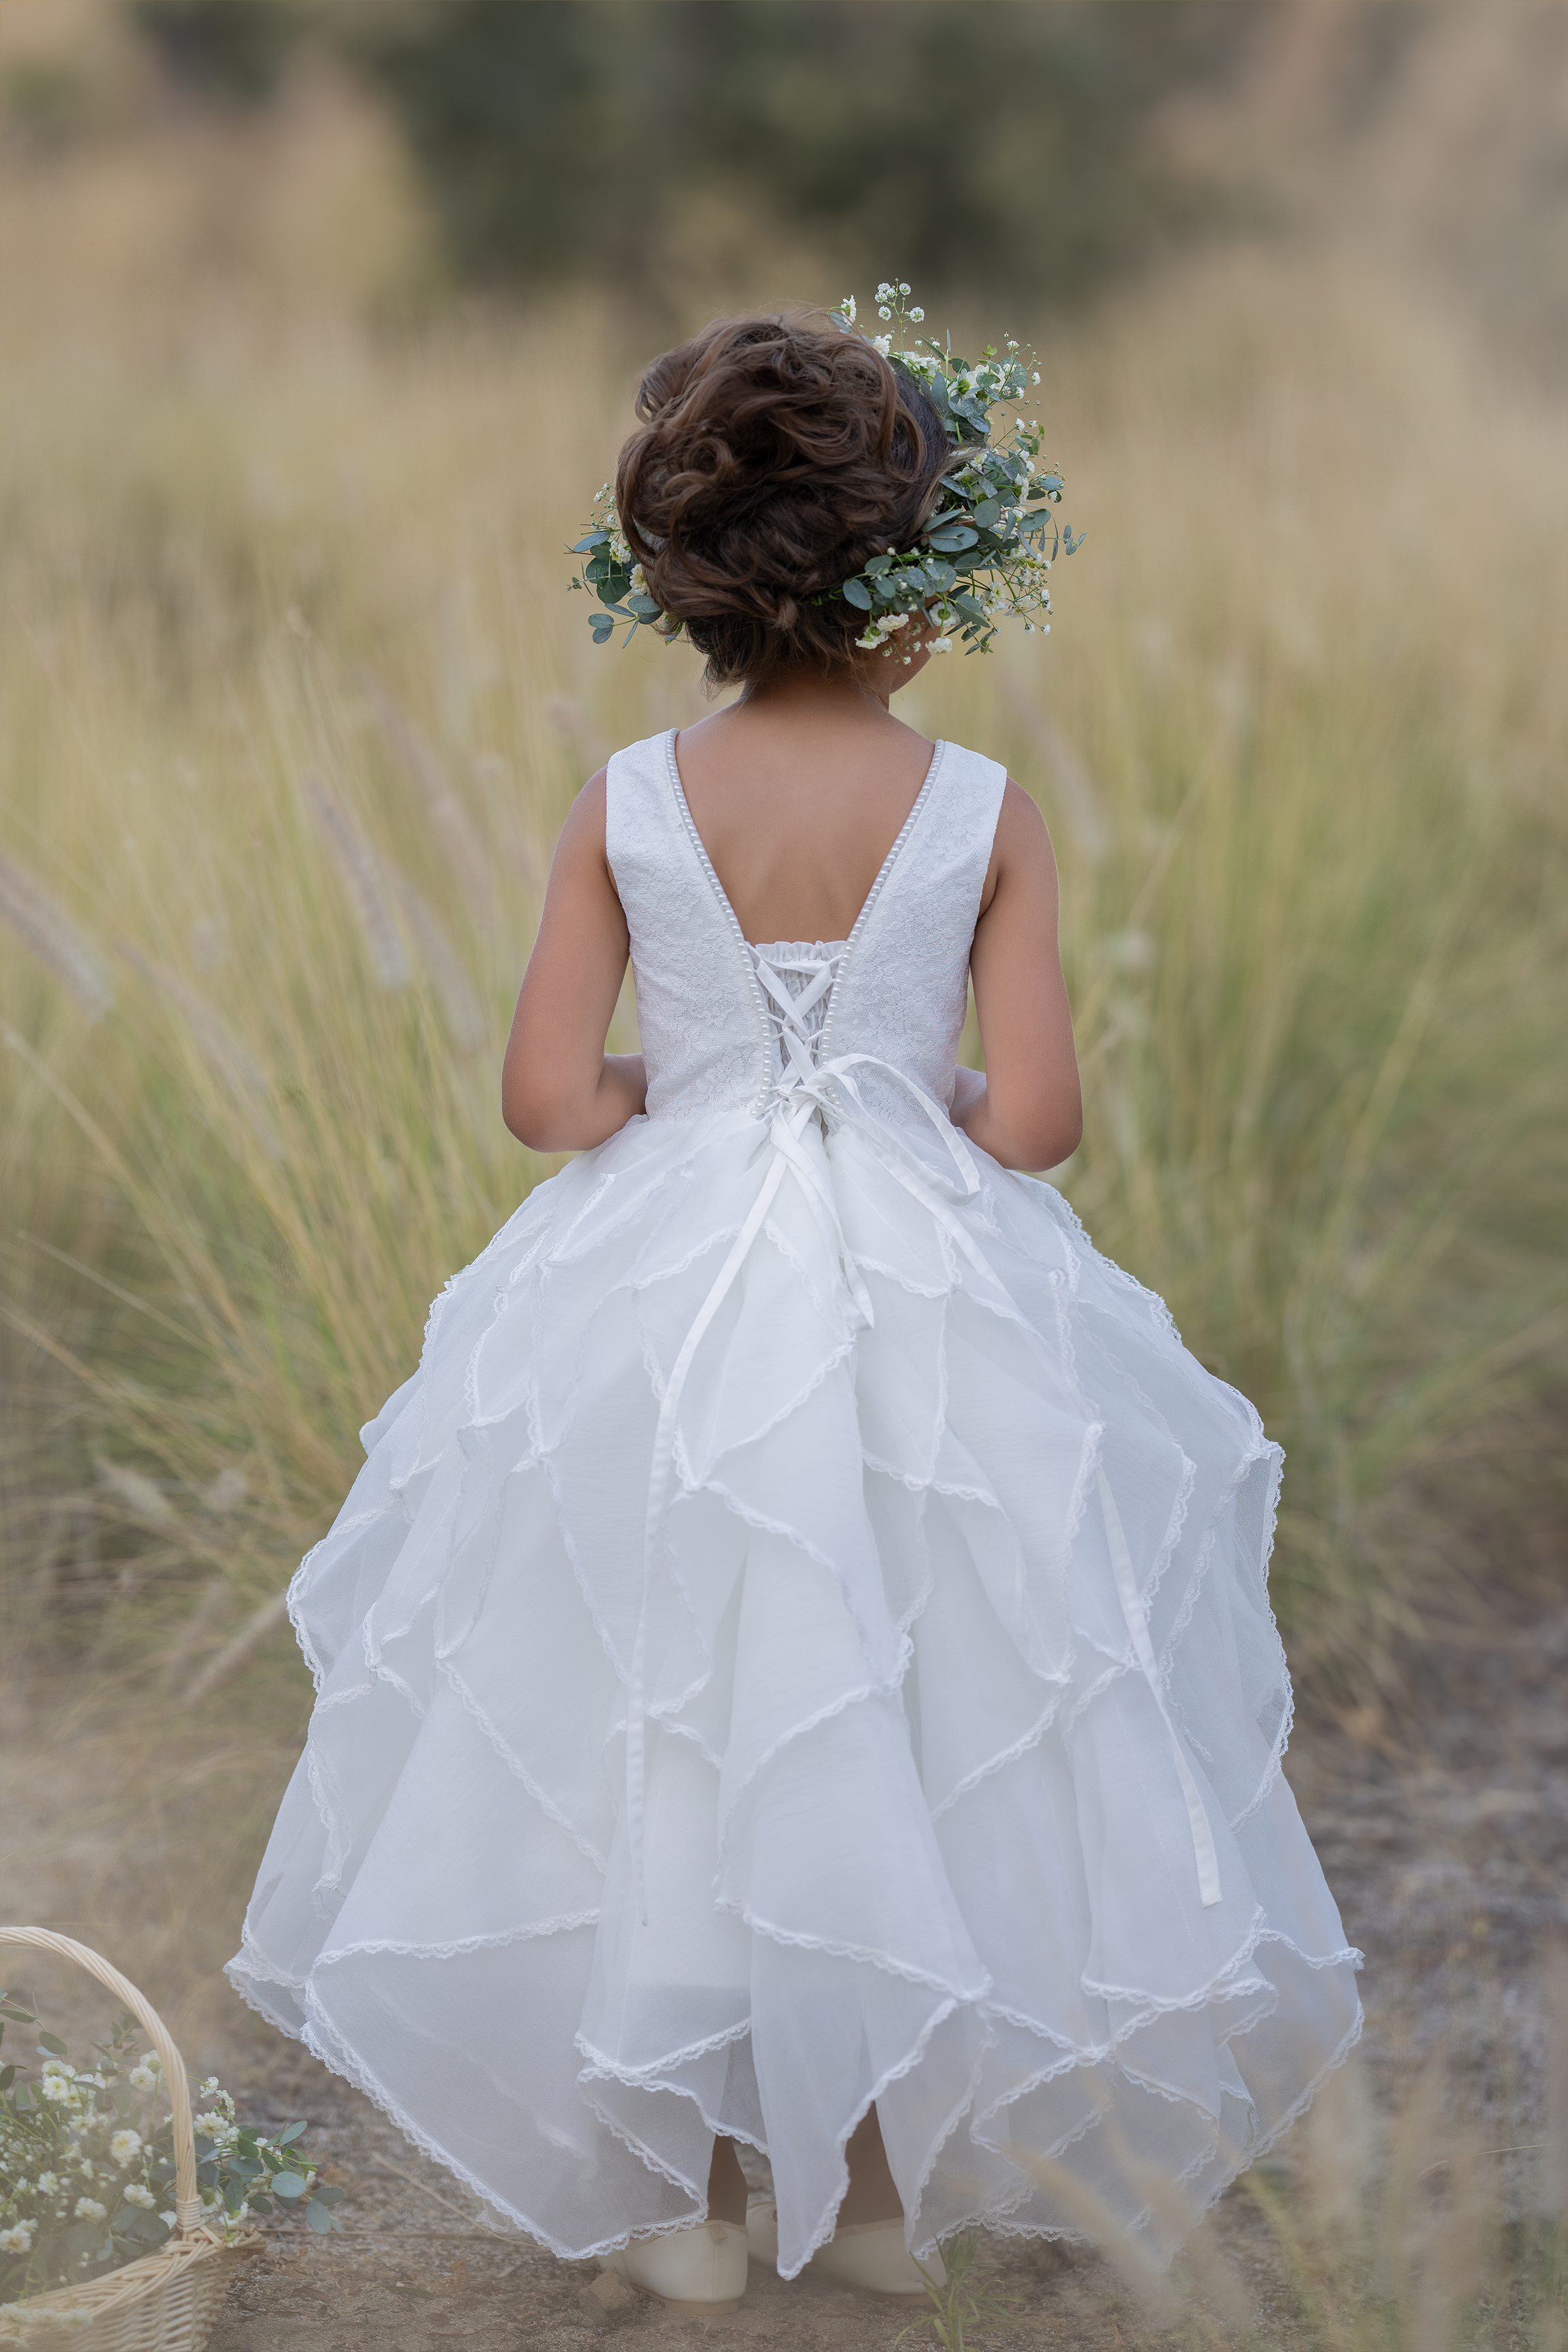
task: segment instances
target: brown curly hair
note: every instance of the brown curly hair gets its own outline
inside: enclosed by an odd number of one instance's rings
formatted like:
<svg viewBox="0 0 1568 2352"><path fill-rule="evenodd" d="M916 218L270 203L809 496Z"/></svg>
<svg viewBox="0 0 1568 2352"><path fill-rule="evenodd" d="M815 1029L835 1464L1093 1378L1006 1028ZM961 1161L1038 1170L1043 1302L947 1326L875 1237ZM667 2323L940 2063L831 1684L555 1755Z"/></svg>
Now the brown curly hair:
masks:
<svg viewBox="0 0 1568 2352"><path fill-rule="evenodd" d="M643 422L618 458L615 499L624 532L655 600L707 657L709 684L760 683L798 664L830 671L852 665L867 615L833 593L880 550L910 546L931 510L944 475L959 459L933 403L866 340L799 314L721 320L654 362L640 380L635 409Z"/></svg>

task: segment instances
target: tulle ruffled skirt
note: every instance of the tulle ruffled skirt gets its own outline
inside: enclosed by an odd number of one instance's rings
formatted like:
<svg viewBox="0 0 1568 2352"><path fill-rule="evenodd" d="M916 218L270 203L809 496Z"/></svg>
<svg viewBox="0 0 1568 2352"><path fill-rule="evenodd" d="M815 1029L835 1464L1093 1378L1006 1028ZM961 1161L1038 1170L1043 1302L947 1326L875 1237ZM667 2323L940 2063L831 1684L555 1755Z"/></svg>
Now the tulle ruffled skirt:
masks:
<svg viewBox="0 0 1568 2352"><path fill-rule="evenodd" d="M1352 1953L1281 1771L1290 1688L1265 1587L1280 1459L1249 1405L1185 1353L1162 1305L1094 1252L1053 1190L986 1163L976 1201L936 1211L850 1128L807 1134L875 1318L863 1323L802 1185L784 1184L683 1373L665 1506L647 1545L650 1465L672 1370L765 1177L767 1130L742 1112L696 1122L637 1122L540 1188L433 1307L419 1370L363 1432L368 1459L334 1527L297 1574L290 1611L320 1690L307 1747L278 1816L231 1977L248 2000L358 2085L493 2205L561 2253L581 2256L700 2215L714 2132L752 2142L772 2161L786 2275L832 2231L847 2137L873 2098L917 2250L960 2223L1080 2237L1121 2224L1162 2247L1287 2125L1359 2030ZM647 1768L638 1806L627 1806L628 1725Z"/></svg>

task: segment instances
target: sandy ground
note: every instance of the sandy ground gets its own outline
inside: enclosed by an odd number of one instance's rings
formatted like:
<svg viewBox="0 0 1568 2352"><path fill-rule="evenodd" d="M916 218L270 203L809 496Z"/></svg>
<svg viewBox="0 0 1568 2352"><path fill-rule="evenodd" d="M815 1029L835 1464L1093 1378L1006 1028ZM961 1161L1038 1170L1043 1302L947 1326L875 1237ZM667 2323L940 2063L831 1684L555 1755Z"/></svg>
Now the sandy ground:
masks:
<svg viewBox="0 0 1568 2352"><path fill-rule="evenodd" d="M1441 1626L1410 1666L1409 1690L1394 1709L1299 1725L1289 1773L1366 1968L1363 1982L1369 2023L1361 2064L1384 2096L1441 2040L1500 2145L1531 2137L1541 2058L1540 1962L1568 1917L1568 1605L1524 1610L1517 1601ZM311 2118L310 2143L346 2191L343 2237L312 2241L299 2228L269 2238L233 2288L211 2352L407 2352L451 2341L481 2352L548 2352L699 2333L720 2344L766 2343L795 2352L884 2352L918 2315L804 2279L787 2285L757 2266L738 2313L701 2323L679 2318L584 2263L564 2263L493 2224L448 2175L425 2159L367 2103L222 1994L189 2013L184 2045L196 2066L218 2065L252 2121ZM129 1858L109 1816L83 1832L63 1753L46 1765L16 1735L37 1708L9 1709L0 1746L0 1823L8 1851L0 1910L76 1929L112 1951L104 1916L117 1909ZM1191 2340L1154 2323L1101 2261L1085 2252L995 2242L985 2250L987 2277L1024 2315L1006 2333L980 2331L973 2343L1120 2352ZM1224 2200L1209 2228L1245 2284L1258 2339L1284 2349L1303 2342L1274 2246L1245 2187Z"/></svg>

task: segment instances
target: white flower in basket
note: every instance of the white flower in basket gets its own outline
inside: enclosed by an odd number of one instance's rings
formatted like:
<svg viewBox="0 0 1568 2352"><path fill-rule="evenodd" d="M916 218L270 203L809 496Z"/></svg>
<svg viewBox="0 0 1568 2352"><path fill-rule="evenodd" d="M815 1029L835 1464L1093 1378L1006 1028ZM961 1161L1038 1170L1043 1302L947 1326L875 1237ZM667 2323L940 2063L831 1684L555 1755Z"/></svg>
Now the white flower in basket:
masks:
<svg viewBox="0 0 1568 2352"><path fill-rule="evenodd" d="M297 2146L307 2126L297 2122L272 2139L237 2123L233 2100L213 2077L201 2086L207 2110L194 2121L184 2068L164 2026L137 1990L90 1949L46 1929L0 1927L0 1944L22 1945L74 1959L124 2000L128 2011L89 2069L73 2068L57 2037L38 2032L42 2068L34 2081L16 2063L0 2065L0 2347L70 2343L76 2352L202 2352L236 2265L262 2243L250 2217L300 2211L317 2231L339 2228L331 2210L342 2192L323 2183ZM0 1994L0 2021L37 2027L37 2018ZM137 2022L155 2046L130 2063Z"/></svg>

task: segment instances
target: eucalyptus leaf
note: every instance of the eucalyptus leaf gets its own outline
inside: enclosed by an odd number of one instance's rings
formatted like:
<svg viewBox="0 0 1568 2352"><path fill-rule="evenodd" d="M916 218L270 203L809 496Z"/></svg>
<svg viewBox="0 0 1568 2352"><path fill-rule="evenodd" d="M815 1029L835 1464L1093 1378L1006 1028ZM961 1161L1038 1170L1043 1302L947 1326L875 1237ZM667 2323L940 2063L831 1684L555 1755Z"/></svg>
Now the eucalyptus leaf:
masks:
<svg viewBox="0 0 1568 2352"><path fill-rule="evenodd" d="M0 2072L0 2093L9 2090L16 2074L16 2065L7 2063Z"/></svg>
<svg viewBox="0 0 1568 2352"><path fill-rule="evenodd" d="M45 2054L64 2057L68 2054L68 2043L48 2032L40 2032L38 2039L38 2048Z"/></svg>
<svg viewBox="0 0 1568 2352"><path fill-rule="evenodd" d="M292 2203L304 2194L307 2185L302 2176L293 2172L280 2172L273 2176L270 2182L270 2192L279 2199Z"/></svg>
<svg viewBox="0 0 1568 2352"><path fill-rule="evenodd" d="M638 592L628 596L626 600L627 607L640 621L651 622L660 618L662 609L655 600Z"/></svg>
<svg viewBox="0 0 1568 2352"><path fill-rule="evenodd" d="M312 2230L322 2234L330 2233L333 2227L332 2216L318 2200L313 2200L305 2210L307 2220Z"/></svg>
<svg viewBox="0 0 1568 2352"><path fill-rule="evenodd" d="M7 2004L0 2005L0 2016L17 2023L37 2023L36 2014Z"/></svg>
<svg viewBox="0 0 1568 2352"><path fill-rule="evenodd" d="M171 2233L157 2214L124 2206L114 2217L110 2226L114 2235L132 2240L149 2249L163 2243Z"/></svg>
<svg viewBox="0 0 1568 2352"><path fill-rule="evenodd" d="M590 623L595 644L603 645L613 636L616 625L607 614L598 614L590 616Z"/></svg>
<svg viewBox="0 0 1568 2352"><path fill-rule="evenodd" d="M932 549L943 554L959 552L977 544L977 533L966 523L929 534L929 543Z"/></svg>
<svg viewBox="0 0 1568 2352"><path fill-rule="evenodd" d="M886 572L892 567L893 558L885 552L874 556L868 561L864 569L867 575L875 578Z"/></svg>
<svg viewBox="0 0 1568 2352"><path fill-rule="evenodd" d="M604 530L597 530L590 533L574 544L570 551L576 553L584 553L595 549L608 545L611 534Z"/></svg>
<svg viewBox="0 0 1568 2352"><path fill-rule="evenodd" d="M1001 507L999 499L994 497L989 497L976 505L973 510L973 521L982 529L990 530L994 528L1000 518Z"/></svg>
<svg viewBox="0 0 1568 2352"><path fill-rule="evenodd" d="M275 2145L280 2147L289 2146L299 2139L308 2128L308 2123L302 2120L290 2123L278 2137Z"/></svg>
<svg viewBox="0 0 1568 2352"><path fill-rule="evenodd" d="M856 576L842 583L842 593L847 601L861 610L869 611L872 605L872 594L860 578Z"/></svg>

